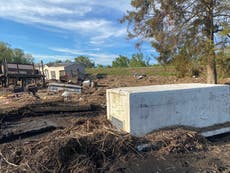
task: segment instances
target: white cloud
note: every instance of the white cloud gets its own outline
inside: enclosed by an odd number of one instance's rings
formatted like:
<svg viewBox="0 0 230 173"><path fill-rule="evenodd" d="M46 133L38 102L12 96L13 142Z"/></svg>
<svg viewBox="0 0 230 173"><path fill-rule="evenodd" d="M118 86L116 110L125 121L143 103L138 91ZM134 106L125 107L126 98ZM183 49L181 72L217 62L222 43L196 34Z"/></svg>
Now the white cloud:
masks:
<svg viewBox="0 0 230 173"><path fill-rule="evenodd" d="M26 15L39 16L47 16L66 15L73 15L73 14L81 16L85 14L90 11L91 11L91 8L86 6L77 6L73 8L66 8L60 5L61 6L59 6L52 4L46 3L48 2L38 1L34 2L34 1L23 0L19 1L13 0L10 0L6 1L0 2L0 15L3 17L11 16L13 15L18 17Z"/></svg>
<svg viewBox="0 0 230 173"><path fill-rule="evenodd" d="M97 43L110 37L119 37L123 36L127 33L125 28L121 28L118 30L117 30L114 28L109 28L111 29L106 28L105 27L102 31L103 34L95 36L91 38L91 43Z"/></svg>
<svg viewBox="0 0 230 173"><path fill-rule="evenodd" d="M57 55L53 55L37 54L33 54L31 55L35 58L36 62L34 63L40 63L41 59L44 63L52 62L58 60L63 60L61 61L66 60L68 59L69 60L73 60L74 58L74 56L69 56Z"/></svg>
<svg viewBox="0 0 230 173"><path fill-rule="evenodd" d="M52 50L57 52L61 52L66 54L70 54L74 56L75 54L75 56L82 55L88 56L97 64L101 64L106 65L111 64L112 60L119 55L115 54L99 53L94 53L86 51L86 52L79 50L64 48L49 48Z"/></svg>
<svg viewBox="0 0 230 173"><path fill-rule="evenodd" d="M103 18L87 18L83 16L92 11L97 11L97 8L104 7L107 8L111 8L116 10L125 11L130 8L129 1L125 0L110 1L94 0L89 1L87 0L83 0L79 1L75 0L43 0L39 1L23 0L9 0L5 1L0 1L0 17L15 21L20 23L24 23L28 24L37 25L37 27L42 27L50 31L51 30L49 27L55 28L59 28L61 30L69 30L86 36L92 37L89 39L89 43L94 44L103 44L105 40L111 37L123 37L126 33L125 26L119 25L117 21L116 22ZM96 8L95 6L100 6Z"/></svg>
<svg viewBox="0 0 230 173"><path fill-rule="evenodd" d="M127 12L126 11L131 9L132 8L130 4L132 2L129 0L115 0L117 1L109 0L101 1L97 0L101 3L102 6L113 8L119 10L123 12Z"/></svg>
<svg viewBox="0 0 230 173"><path fill-rule="evenodd" d="M20 23L31 25L50 32L54 32L60 35L73 36L75 42L80 42L79 44L86 46L85 51L88 46L92 48L86 52L77 50L67 49L60 49L52 50L64 54L72 54L68 58L74 58L74 55L86 55L93 58L96 64L98 63L103 64L110 64L113 58L117 56L113 54L101 53L102 48L106 47L110 47L115 44L122 46L122 41L117 41L120 43L115 43L118 39L122 38L123 40L126 33L126 26L118 24L118 19L114 19L113 15L122 17L124 12L131 9L130 0L115 0L117 1L109 0L5 0L0 0L0 18L2 18ZM54 60L65 58L63 55L37 55L36 53L35 58L43 57L47 59ZM107 15L111 10L111 15L104 16L105 10ZM97 50L93 50L96 46Z"/></svg>
<svg viewBox="0 0 230 173"><path fill-rule="evenodd" d="M89 6L91 7L96 5L109 8L115 9L120 11L125 12L130 9L131 9L131 4L130 6L131 1L129 0L115 0L117 1L109 0L77 0L47 0L48 2L56 4L61 4L66 3L64 4L81 5Z"/></svg>

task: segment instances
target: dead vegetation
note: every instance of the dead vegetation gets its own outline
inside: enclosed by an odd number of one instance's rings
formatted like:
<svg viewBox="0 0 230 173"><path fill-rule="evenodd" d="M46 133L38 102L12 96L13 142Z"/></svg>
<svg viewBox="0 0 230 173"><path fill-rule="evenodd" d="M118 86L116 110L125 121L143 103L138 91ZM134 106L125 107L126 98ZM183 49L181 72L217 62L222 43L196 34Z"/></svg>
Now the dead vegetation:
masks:
<svg viewBox="0 0 230 173"><path fill-rule="evenodd" d="M193 152L206 151L207 149L207 141L204 137L200 136L197 132L183 129L184 128L175 128L177 129L165 130L153 133L150 134L146 136L147 139L153 143L159 145L154 145L158 147L159 151L161 154L180 153L189 153Z"/></svg>
<svg viewBox="0 0 230 173"><path fill-rule="evenodd" d="M112 126L102 117L97 117L90 120L86 118L80 118L75 122L73 122L72 127L56 131L45 137L40 140L36 140L24 143L23 148L18 141L15 145L5 144L2 150L6 162L2 164L2 170L10 170L13 172L22 171L31 172L108 172L113 161L118 158L123 157L127 154L134 153L132 137L126 134L122 134L108 129Z"/></svg>
<svg viewBox="0 0 230 173"><path fill-rule="evenodd" d="M18 141L14 143L1 145L1 154L0 156L2 160L1 167L1 171L6 172L10 170L10 172L68 172L73 173L77 172L81 173L94 172L118 172L121 168L113 163L119 160L125 162L132 158L138 158L143 159L145 156L145 151L140 151L137 149L140 144L151 143L151 150L157 154L184 153L194 152L206 150L206 140L201 137L194 132L181 129L162 131L150 134L143 138L137 138L125 133L120 132L112 128L111 124L101 115L89 119L83 117L73 121L71 127L61 130L57 130L42 138L28 141Z"/></svg>

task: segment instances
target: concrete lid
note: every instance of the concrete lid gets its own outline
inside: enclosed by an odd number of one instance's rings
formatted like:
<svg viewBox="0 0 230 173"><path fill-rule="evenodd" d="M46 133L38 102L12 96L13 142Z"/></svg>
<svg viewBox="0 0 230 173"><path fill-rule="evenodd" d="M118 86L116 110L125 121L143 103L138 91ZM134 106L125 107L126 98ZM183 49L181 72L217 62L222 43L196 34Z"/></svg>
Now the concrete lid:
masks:
<svg viewBox="0 0 230 173"><path fill-rule="evenodd" d="M109 91L117 92L118 93L122 92L129 93L137 93L154 92L168 91L179 90L195 89L202 88L220 87L226 86L224 87L229 87L229 85L211 84L192 83L191 83L188 83L184 84L176 84L158 85L143 86L133 87L125 87L119 88L109 89Z"/></svg>

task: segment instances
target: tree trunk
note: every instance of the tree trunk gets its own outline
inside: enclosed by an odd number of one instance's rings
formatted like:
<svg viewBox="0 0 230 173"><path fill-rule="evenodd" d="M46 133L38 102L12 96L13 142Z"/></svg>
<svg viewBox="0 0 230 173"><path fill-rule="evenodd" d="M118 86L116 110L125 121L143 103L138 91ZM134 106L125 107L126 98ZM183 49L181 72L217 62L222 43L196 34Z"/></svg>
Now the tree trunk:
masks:
<svg viewBox="0 0 230 173"><path fill-rule="evenodd" d="M215 59L215 55L215 54L208 57L207 70L207 83L212 84L217 84L217 79L216 64Z"/></svg>
<svg viewBox="0 0 230 173"><path fill-rule="evenodd" d="M207 83L212 84L217 84L217 80L216 63L215 57L214 44L214 20L213 15L214 1L212 0L211 1L207 1L206 8L206 12L207 16L206 20L206 25L207 37L209 41L209 46L207 52L208 50L207 74Z"/></svg>

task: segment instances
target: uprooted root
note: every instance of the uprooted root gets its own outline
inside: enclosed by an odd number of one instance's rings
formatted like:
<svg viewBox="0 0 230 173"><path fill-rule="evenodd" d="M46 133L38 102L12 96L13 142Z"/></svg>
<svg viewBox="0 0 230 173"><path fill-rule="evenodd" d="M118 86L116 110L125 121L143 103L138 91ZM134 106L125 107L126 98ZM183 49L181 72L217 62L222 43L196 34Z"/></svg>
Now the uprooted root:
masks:
<svg viewBox="0 0 230 173"><path fill-rule="evenodd" d="M177 128L177 129L166 130L153 133L146 136L149 140L150 141L155 144L156 143L157 143L162 145L158 147L159 152L164 154L175 153L186 153L197 152L207 150L207 141L205 138L201 136L197 133L193 131L187 130L181 128Z"/></svg>
<svg viewBox="0 0 230 173"><path fill-rule="evenodd" d="M58 130L39 140L32 140L25 142L21 142L10 144L5 144L2 149L2 153L0 156L0 160L2 160L0 169L4 172L61 172L73 173L110 172L117 172L118 167L114 166L114 163L119 160L126 161L132 157L140 157L143 153L136 150L137 146L147 142L153 146L157 143L157 148L152 148L157 154L184 153L206 150L206 141L195 132L181 129L182 128L171 130L164 130L153 133L143 138L137 138L127 134L112 129L111 124L106 121L105 117L99 116L100 117L88 118L80 118L73 122L71 127L62 130Z"/></svg>
<svg viewBox="0 0 230 173"><path fill-rule="evenodd" d="M10 170L10 172L77 172L81 173L94 172L106 172L110 171L112 163L117 159L122 157L125 158L128 154L131 155L137 151L134 148L135 142L135 138L123 133L107 129L110 125L107 121L103 120L101 122L96 118L94 118L90 121L85 118L80 118L77 122L73 122L74 126L63 130L59 130L42 139L41 141L31 141L22 145L18 142L17 146L9 144L5 146L4 157L7 162L3 162L1 170Z"/></svg>
<svg viewBox="0 0 230 173"><path fill-rule="evenodd" d="M51 139L47 141L43 141L39 144L32 145L30 148L23 147L21 151L17 150L14 155L9 162L15 163L13 167L10 163L11 170L15 169L15 171L19 169L37 172L52 172L55 168L55 172L104 172L109 171L111 165L113 161L128 154L136 152L133 148L133 142L134 142L130 136L124 135L118 136L109 131L101 131L88 136L84 136L77 138L65 138ZM23 152L24 158L19 157ZM15 166L17 163L19 166Z"/></svg>

